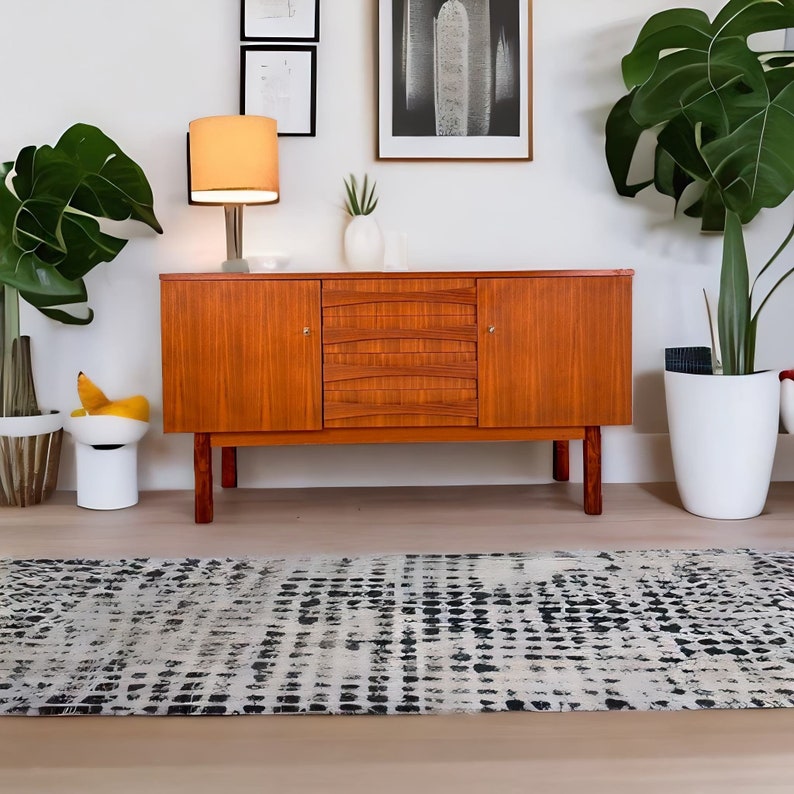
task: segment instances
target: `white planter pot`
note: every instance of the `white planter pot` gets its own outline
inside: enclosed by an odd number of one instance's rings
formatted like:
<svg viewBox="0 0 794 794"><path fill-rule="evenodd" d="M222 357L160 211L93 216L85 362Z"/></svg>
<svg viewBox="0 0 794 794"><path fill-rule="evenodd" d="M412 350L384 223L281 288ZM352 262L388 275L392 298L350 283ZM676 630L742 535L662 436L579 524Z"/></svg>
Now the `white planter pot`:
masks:
<svg viewBox="0 0 794 794"><path fill-rule="evenodd" d="M149 423L129 418L112 416L83 416L67 418L66 429L74 437L77 481L77 506L97 510L110 510L121 509L135 505L138 501L137 452L138 441L144 436L149 427Z"/></svg>
<svg viewBox="0 0 794 794"><path fill-rule="evenodd" d="M58 411L45 411L41 415L14 417L0 417L0 436L16 438L37 436L56 432L64 426L64 415Z"/></svg>
<svg viewBox="0 0 794 794"><path fill-rule="evenodd" d="M780 388L777 372L765 372L742 376L698 375L665 371L664 375L667 409L675 477L680 497L686 510L700 516L717 519L742 519L760 515L766 502L776 447L779 420Z"/></svg>
<svg viewBox="0 0 794 794"><path fill-rule="evenodd" d="M359 215L353 217L346 228L344 236L344 246L345 256L348 266L353 270L366 271L383 269L384 255L384 237L373 215Z"/></svg>
<svg viewBox="0 0 794 794"><path fill-rule="evenodd" d="M46 411L38 416L0 417L0 466L4 472L0 482L0 505L24 507L39 504L49 498L56 488L59 468L64 419L62 413L55 411Z"/></svg>

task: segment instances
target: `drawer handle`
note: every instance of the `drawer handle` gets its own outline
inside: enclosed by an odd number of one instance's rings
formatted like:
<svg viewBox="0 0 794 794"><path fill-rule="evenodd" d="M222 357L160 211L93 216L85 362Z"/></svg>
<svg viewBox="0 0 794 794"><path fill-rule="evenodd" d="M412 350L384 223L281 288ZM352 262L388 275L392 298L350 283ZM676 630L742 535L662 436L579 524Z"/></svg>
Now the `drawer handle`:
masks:
<svg viewBox="0 0 794 794"><path fill-rule="evenodd" d="M303 335L306 336L310 336L311 334L311 329L308 327L304 327L303 330Z"/></svg>
<svg viewBox="0 0 794 794"><path fill-rule="evenodd" d="M488 327L488 333L490 334L494 334L496 329L495 330L495 326L491 325L489 326Z"/></svg>

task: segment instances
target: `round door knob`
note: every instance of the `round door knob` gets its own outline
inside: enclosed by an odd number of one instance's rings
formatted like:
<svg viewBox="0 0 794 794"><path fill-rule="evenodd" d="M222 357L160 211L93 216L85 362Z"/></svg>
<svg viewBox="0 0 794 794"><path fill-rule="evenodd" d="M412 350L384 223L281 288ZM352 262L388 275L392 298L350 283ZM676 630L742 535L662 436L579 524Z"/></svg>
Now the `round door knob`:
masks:
<svg viewBox="0 0 794 794"><path fill-rule="evenodd" d="M495 332L495 326L491 325L489 326L488 327L488 333L490 334L494 334Z"/></svg>
<svg viewBox="0 0 794 794"><path fill-rule="evenodd" d="M305 336L309 336L311 335L311 331L309 327L304 327L303 330L303 335Z"/></svg>

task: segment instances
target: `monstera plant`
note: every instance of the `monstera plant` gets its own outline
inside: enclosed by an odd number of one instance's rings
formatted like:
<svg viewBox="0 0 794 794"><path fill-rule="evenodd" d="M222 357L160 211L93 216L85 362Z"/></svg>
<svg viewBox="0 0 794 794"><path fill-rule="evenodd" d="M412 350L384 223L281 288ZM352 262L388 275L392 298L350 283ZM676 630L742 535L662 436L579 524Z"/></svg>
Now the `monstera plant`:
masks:
<svg viewBox="0 0 794 794"><path fill-rule="evenodd" d="M751 282L742 228L764 208L778 207L794 190L794 52L753 50L748 40L752 35L794 27L794 0L730 0L711 20L703 11L686 8L668 9L652 16L641 30L632 51L622 60L623 77L629 92L614 105L606 125L606 157L617 192L631 198L649 186L675 200L676 211L701 219L702 230L724 233L717 320L724 375L750 374L754 371L758 317L771 296L793 269L772 277L772 287L759 294L759 277L769 271L794 235L794 227ZM655 156L645 179L629 184L629 171L643 133L654 136Z"/></svg>
<svg viewBox="0 0 794 794"><path fill-rule="evenodd" d="M115 143L96 127L78 123L67 130L55 146L23 147L14 162L0 164L0 348L0 505L25 506L41 503L54 491L57 481L63 423L57 411L40 411L33 383L29 337L20 335L19 299L23 299L52 320L70 324L88 324L94 316L87 304L87 292L83 277L99 263L113 261L128 241L100 228L99 221L140 221L159 233L163 231L154 214L152 192L144 173Z"/></svg>
<svg viewBox="0 0 794 794"><path fill-rule="evenodd" d="M98 219L140 221L159 233L163 232L154 214L152 191L142 169L97 127L78 123L67 130L54 146L27 146L20 151L15 161L0 164L0 283L3 293L2 310L1 416L24 416L39 413L30 373L29 340L19 336L19 298L23 299L47 316L62 323L87 324L93 319L93 311L86 306L87 292L83 277L99 263L113 261L128 241L101 230Z"/></svg>

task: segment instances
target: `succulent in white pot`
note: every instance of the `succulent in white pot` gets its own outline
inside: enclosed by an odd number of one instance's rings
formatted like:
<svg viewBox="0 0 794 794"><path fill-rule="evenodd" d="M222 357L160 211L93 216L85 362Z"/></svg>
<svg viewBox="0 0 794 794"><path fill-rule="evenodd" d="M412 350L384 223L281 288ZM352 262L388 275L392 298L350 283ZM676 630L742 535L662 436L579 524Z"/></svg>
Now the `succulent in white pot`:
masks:
<svg viewBox="0 0 794 794"><path fill-rule="evenodd" d="M379 201L375 193L377 182L372 182L371 187L366 173L360 185L355 176L351 174L344 182L347 196L344 208L351 219L345 230L344 239L345 258L349 267L354 270L366 271L371 270L381 270L383 266L385 245L383 235L373 213Z"/></svg>

